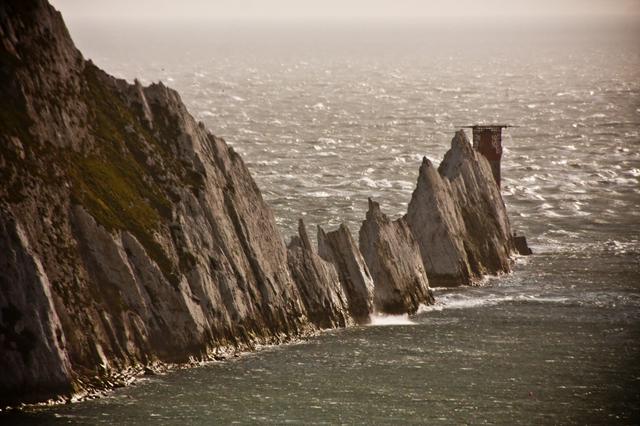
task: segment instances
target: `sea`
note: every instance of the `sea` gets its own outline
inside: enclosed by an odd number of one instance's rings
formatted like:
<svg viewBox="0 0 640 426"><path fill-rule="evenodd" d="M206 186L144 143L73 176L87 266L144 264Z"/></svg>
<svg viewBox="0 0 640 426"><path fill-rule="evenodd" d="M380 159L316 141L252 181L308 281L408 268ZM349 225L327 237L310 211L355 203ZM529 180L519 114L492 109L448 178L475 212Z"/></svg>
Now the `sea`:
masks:
<svg viewBox="0 0 640 426"><path fill-rule="evenodd" d="M287 240L296 230L297 220L302 217L313 235L318 224L328 231L345 222L357 240L369 196L380 203L384 212L394 218L405 214L424 155L438 165L458 128L479 123L502 123L517 126L505 130L501 188L514 230L528 237L534 256L517 258L511 275L488 277L478 287L435 288L436 303L411 316L375 317L371 325L328 331L301 343L266 348L234 359L148 377L101 398L68 405L28 409L14 418L16 424L254 424L640 424L640 23L635 19L532 22L435 19L426 21L242 22L69 22L70 33L85 56L113 75L147 84L159 81L177 90L193 115L242 155Z"/></svg>

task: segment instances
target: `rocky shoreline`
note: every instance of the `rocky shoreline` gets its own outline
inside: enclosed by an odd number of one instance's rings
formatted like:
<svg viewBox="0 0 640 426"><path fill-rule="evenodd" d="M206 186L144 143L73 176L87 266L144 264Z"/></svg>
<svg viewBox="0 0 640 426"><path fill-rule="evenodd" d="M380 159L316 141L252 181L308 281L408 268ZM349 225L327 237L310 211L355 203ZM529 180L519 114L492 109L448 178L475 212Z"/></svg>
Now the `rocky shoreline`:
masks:
<svg viewBox="0 0 640 426"><path fill-rule="evenodd" d="M140 373L219 358L263 345L294 341L324 329L368 323L371 313L415 313L420 305L434 303L430 286L474 285L486 274L509 273L516 248L505 206L487 160L472 147L463 131L457 132L437 172L425 157L407 215L391 221L373 199L356 241L344 225L330 232L318 229L318 247L313 247L302 219L297 233L286 246L272 214L239 154L190 115L177 93L160 83L144 87L111 77L78 52L59 13L44 0L15 0L0 4L0 96L7 102L0 110L0 346L0 407L94 394L126 383Z"/></svg>
<svg viewBox="0 0 640 426"><path fill-rule="evenodd" d="M117 389L134 385L144 378L153 376L169 374L175 371L205 366L211 363L225 362L229 360L242 357L246 355L276 347L299 344L328 330L321 330L310 327L307 331L295 336L276 337L258 342L231 347L215 347L206 356L199 358L193 358L183 363L168 363L156 360L148 364L131 365L121 370L117 370L101 376L85 377L78 380L76 386L78 390L72 393L55 397L37 402L14 404L0 407L0 415L23 411L39 410L43 408L69 404L106 397Z"/></svg>

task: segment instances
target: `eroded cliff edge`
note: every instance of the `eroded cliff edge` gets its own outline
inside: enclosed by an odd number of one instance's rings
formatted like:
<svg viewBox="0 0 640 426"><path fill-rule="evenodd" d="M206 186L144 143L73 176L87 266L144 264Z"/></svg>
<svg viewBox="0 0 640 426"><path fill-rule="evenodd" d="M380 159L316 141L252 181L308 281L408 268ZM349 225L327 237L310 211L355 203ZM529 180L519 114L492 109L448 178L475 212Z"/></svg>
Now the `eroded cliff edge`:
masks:
<svg viewBox="0 0 640 426"><path fill-rule="evenodd" d="M211 134L188 113L178 94L160 83L146 87L113 78L82 57L73 44L59 13L44 0L13 0L0 3L0 96L5 103L0 110L0 355L0 405L37 401L108 385L121 370L140 371L141 367L157 361L176 363L215 357L224 349L249 349L259 343L278 343L323 328L367 323L372 312L413 313L421 303L433 303L429 283L456 285L472 283L483 274L509 271L512 245L506 211L486 160L472 149L463 133L457 134L438 172L425 159L407 217L390 220L373 200L359 235L360 248L344 225L332 232L318 231L318 249L313 248L303 223L288 248L276 227L274 218L240 157L221 139Z"/></svg>
<svg viewBox="0 0 640 426"><path fill-rule="evenodd" d="M211 135L190 116L176 92L158 83L147 87L112 78L84 59L73 44L59 13L43 0L7 1L0 4L0 98L9 103L1 108L0 195L0 304L2 320L0 401L32 401L76 390L86 377L105 376L129 366L153 361L180 362L206 357L218 348L280 341L306 332L310 327L299 293L288 269L286 248L271 213L241 158L221 139Z"/></svg>

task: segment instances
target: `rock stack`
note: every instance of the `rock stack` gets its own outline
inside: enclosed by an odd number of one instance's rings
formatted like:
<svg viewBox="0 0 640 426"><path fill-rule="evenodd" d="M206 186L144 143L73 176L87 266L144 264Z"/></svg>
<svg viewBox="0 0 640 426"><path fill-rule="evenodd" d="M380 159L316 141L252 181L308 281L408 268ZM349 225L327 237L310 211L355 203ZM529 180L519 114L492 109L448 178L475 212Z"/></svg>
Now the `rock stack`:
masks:
<svg viewBox="0 0 640 426"><path fill-rule="evenodd" d="M373 311L373 293L374 287L373 280L363 257L347 227L343 223L337 230L326 233L318 226L318 252L321 257L334 265L338 272L340 282L348 300L349 312L352 318L359 324L365 324L369 322L370 316Z"/></svg>
<svg viewBox="0 0 640 426"><path fill-rule="evenodd" d="M474 274L469 261L465 247L466 228L459 206L454 199L450 182L441 176L430 161L425 157L420 168L417 185L409 204L406 219L418 244L426 272L431 283L436 286L469 284Z"/></svg>
<svg viewBox="0 0 640 426"><path fill-rule="evenodd" d="M421 303L432 303L432 297L418 246L404 218L392 221L387 216L381 212L379 204L369 199L369 209L360 231L359 241L360 249L366 261L374 280L374 305L379 312L393 314L415 313Z"/></svg>
<svg viewBox="0 0 640 426"><path fill-rule="evenodd" d="M465 224L468 258L472 260L472 269L478 274L497 274L510 270L510 255L513 250L509 220L499 187L496 183L489 163L485 157L473 149L464 132L460 130L455 135L451 143L451 148L446 154L437 171L451 183L453 197L457 203Z"/></svg>
<svg viewBox="0 0 640 426"><path fill-rule="evenodd" d="M338 274L333 264L322 259L315 251L310 242L303 220L299 220L299 236L294 236L288 246L288 263L290 271L299 291L306 309L307 315L310 321L320 328L344 327L351 322L348 306L348 299L339 279Z"/></svg>

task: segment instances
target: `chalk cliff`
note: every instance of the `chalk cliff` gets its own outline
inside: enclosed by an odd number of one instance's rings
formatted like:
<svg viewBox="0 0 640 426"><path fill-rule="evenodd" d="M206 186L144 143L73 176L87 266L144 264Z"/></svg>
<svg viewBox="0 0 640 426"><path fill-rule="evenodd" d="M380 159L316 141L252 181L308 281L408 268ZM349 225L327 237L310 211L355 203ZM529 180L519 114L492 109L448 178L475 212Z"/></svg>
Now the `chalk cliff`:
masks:
<svg viewBox="0 0 640 426"><path fill-rule="evenodd" d="M211 356L222 347L249 347L258 342L278 342L309 331L310 325L297 287L287 267L287 251L271 213L241 158L221 139L212 135L191 117L176 92L160 84L144 87L111 77L83 58L74 46L59 13L43 0L4 1L0 6L0 167L2 184L0 188L0 346L0 403L34 401L91 387L83 381L90 376L105 380L122 369L155 361L180 362Z"/></svg>
<svg viewBox="0 0 640 426"><path fill-rule="evenodd" d="M59 13L44 0L8 0L0 3L0 278L0 405L30 402L122 384L126 374L136 374L149 365L216 358L226 351L245 350L264 343L278 343L325 328L368 323L371 312L414 313L421 304L434 303L428 282L447 285L472 282L483 274L507 272L513 247L506 211L487 161L472 149L463 133L457 133L438 171L425 158L407 216L392 222L372 200L356 244L345 225L329 233L318 229L318 251L314 250L301 220L298 234L286 248L270 210L240 156L189 114L177 93L160 83L146 87L111 77L83 57L75 47Z"/></svg>

